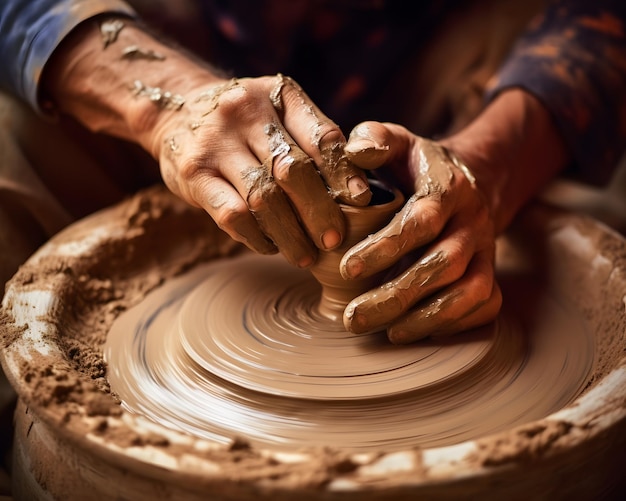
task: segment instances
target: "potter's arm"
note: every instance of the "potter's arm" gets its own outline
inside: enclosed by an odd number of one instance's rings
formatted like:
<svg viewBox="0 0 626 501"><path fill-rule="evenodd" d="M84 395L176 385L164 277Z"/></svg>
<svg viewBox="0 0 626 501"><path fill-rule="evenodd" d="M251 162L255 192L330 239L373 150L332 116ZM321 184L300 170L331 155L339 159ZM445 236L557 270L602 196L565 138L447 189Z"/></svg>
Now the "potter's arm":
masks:
<svg viewBox="0 0 626 501"><path fill-rule="evenodd" d="M38 89L40 102L75 118L87 128L138 143L159 161L163 179L170 189L191 204L204 208L226 232L259 253L282 252L291 263L304 267L314 262L318 248L332 248L340 244L346 226L334 198L358 205L367 203L370 195L365 176L341 157L345 138L337 126L320 112L294 81L281 76L234 80L226 78L208 65L153 36L127 12L128 16L104 14L87 19L66 33L56 34L63 39L45 63ZM52 2L61 10L94 3L82 0Z"/></svg>
<svg viewBox="0 0 626 501"><path fill-rule="evenodd" d="M616 165L626 148L626 3L621 0L552 0L541 16L536 19L516 45L491 85L487 97L488 101L507 89L520 88L537 98L549 112L572 159L564 174L589 184L602 185L609 181Z"/></svg>
<svg viewBox="0 0 626 501"><path fill-rule="evenodd" d="M422 337L452 334L491 321L500 309L501 295L494 277L494 241L524 204L551 179L567 168L598 182L606 179L626 145L626 67L624 63L626 14L623 3L607 0L593 3L575 0L556 2L524 37L500 73L487 108L468 127L439 142L472 169L468 178L437 144L414 135L399 125L367 123L354 129L347 147L356 163L367 169L389 164L380 174L394 178L399 185L416 192L398 218L368 241L354 247L344 256L342 274L347 278L376 272L413 253L412 264L406 271L377 290L355 299L346 309L345 322L355 332L387 325L389 338L395 342L409 342Z"/></svg>
<svg viewBox="0 0 626 501"><path fill-rule="evenodd" d="M492 218L496 235L505 230L519 210L551 180L566 167L572 157L549 111L536 97L518 88L503 91L484 111L478 118L457 134L441 140L441 144L455 152L471 169L476 178L476 187L484 196Z"/></svg>

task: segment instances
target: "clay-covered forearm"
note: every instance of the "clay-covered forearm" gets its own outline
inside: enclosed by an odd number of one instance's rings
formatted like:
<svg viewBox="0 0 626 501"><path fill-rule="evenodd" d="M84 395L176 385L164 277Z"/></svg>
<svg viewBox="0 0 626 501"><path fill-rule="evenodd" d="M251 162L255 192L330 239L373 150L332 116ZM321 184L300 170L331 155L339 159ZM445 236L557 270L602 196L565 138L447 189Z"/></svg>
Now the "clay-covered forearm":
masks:
<svg viewBox="0 0 626 501"><path fill-rule="evenodd" d="M626 147L626 3L622 0L553 0L520 40L499 73L490 94L492 98L507 88L522 88L536 96L551 113L570 153L573 161L567 172L585 182L599 185L607 182Z"/></svg>
<svg viewBox="0 0 626 501"><path fill-rule="evenodd" d="M570 159L565 143L549 112L540 101L530 94L519 89L510 89L503 92L467 127L456 134L440 141L466 163L475 176L478 188L485 194L494 220L496 233L502 232L525 203L540 191L543 186L565 168Z"/></svg>
<svg viewBox="0 0 626 501"><path fill-rule="evenodd" d="M67 37L50 58L43 74L40 89L42 99L51 102L53 107L75 118L90 130L108 134L138 143L158 158L158 146L154 143L159 121L169 113L180 111L189 97L186 92L201 85L207 86L223 81L208 65L200 63L180 50L160 41L133 19L106 15L102 15L84 22Z"/></svg>

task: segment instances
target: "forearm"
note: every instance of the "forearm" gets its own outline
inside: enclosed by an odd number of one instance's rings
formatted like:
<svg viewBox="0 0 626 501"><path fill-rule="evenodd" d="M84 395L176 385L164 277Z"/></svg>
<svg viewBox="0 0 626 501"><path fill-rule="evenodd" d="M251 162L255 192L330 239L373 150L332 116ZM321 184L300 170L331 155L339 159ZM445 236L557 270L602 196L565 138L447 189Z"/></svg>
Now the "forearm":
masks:
<svg viewBox="0 0 626 501"><path fill-rule="evenodd" d="M67 35L80 23L105 12L111 15L125 15L132 18L134 10L122 0L32 0L28 1L0 1L0 59L3 63L0 69L0 87L27 102L36 110L39 106L37 97L41 71L53 52Z"/></svg>
<svg viewBox="0 0 626 501"><path fill-rule="evenodd" d="M550 180L563 170L570 159L564 143L548 111L536 98L519 89L509 89L498 96L473 123L453 136L443 139L441 143L457 154L469 167L475 176L478 188L485 194L494 219L496 232L500 233L506 228L520 208Z"/></svg>
<svg viewBox="0 0 626 501"><path fill-rule="evenodd" d="M495 78L487 100L509 88L521 88L540 99L550 111L572 157L566 174L581 181L599 186L607 184L626 147L626 66L623 59L626 52L626 3L622 0L551 0L540 17L535 20L518 42Z"/></svg>
<svg viewBox="0 0 626 501"><path fill-rule="evenodd" d="M184 105L185 101L197 97L187 95L191 89L222 82L223 78L217 75L206 65L202 65L181 51L161 42L135 23L132 19L102 16L81 24L66 38L51 58L42 77L41 94L44 100L49 99L58 110L72 116L92 131L101 132L141 144L147 150L157 157L159 145L154 144L154 131L165 114L178 112ZM103 28L115 20L123 24L120 30L110 29L108 39Z"/></svg>

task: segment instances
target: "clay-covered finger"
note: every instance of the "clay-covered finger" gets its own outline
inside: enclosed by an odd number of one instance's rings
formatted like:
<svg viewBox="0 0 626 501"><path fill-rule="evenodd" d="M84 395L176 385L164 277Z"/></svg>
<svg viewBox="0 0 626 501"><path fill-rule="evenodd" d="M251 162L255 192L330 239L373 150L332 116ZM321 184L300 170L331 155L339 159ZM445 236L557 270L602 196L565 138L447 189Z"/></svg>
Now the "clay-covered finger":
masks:
<svg viewBox="0 0 626 501"><path fill-rule="evenodd" d="M406 316L390 325L387 330L388 337L393 344L407 344L426 337L442 337L455 334L484 325L495 319L501 307L502 301L502 294L499 286L493 275L493 269L492 258L487 253L477 255L468 268L467 272L461 280L429 297L409 312Z"/></svg>
<svg viewBox="0 0 626 501"><path fill-rule="evenodd" d="M370 121L361 123L354 127L350 134L344 150L346 157L356 165L361 168L369 170L379 168L389 161L392 153L390 145L393 139L390 130L383 124L379 122Z"/></svg>
<svg viewBox="0 0 626 501"><path fill-rule="evenodd" d="M371 193L365 174L344 155L345 137L339 127L318 108L299 85L291 78L278 74L275 86L270 94L273 105L278 110L286 129L303 151L313 159L334 199L351 205L364 206L368 204L371 198Z"/></svg>
<svg viewBox="0 0 626 501"><path fill-rule="evenodd" d="M248 206L231 184L222 178L216 177L202 176L189 187L189 199L195 200L197 204L205 210L222 230L229 234L233 239L242 243L252 250L260 254L274 254L279 251L272 241L264 234L255 218L250 212Z"/></svg>
<svg viewBox="0 0 626 501"><path fill-rule="evenodd" d="M247 180L250 184L248 190L247 201L249 209L255 218L264 234L268 236L289 262L299 267L304 268L313 264L317 255L317 250L303 230L293 208L282 189L276 183L273 178L268 172L268 167L264 165L253 178Z"/></svg>
<svg viewBox="0 0 626 501"><path fill-rule="evenodd" d="M277 185L270 172L271 166L261 165L253 155L235 151L232 155L221 155L219 168L220 176L216 176L217 169L197 165L193 162L183 172L184 183L179 183L184 192L185 199L192 200L207 211L220 227L236 240L244 243L253 250L264 255L280 251L290 263L300 267L307 267L314 263L318 251L304 232L292 207L281 188Z"/></svg>
<svg viewBox="0 0 626 501"><path fill-rule="evenodd" d="M264 234L290 262L301 267L307 267L315 261L317 254L315 245L333 247L340 245L345 228L345 223L339 207L332 199L310 160L290 139L281 126L271 122L261 136L263 140L250 141L252 150L242 151L225 143L218 165L209 176L208 169L198 169L189 178L187 185L202 184L204 179L211 179L217 171L231 186L212 193L207 189L203 194L195 195L195 199L209 199L216 196L240 200L249 214L244 229L251 233L250 226L256 226L259 233ZM256 155L265 155L265 162L261 163ZM237 214L244 209L238 205ZM230 200L231 207L236 201ZM288 192L282 189L281 183Z"/></svg>
<svg viewBox="0 0 626 501"><path fill-rule="evenodd" d="M349 249L344 255L340 263L340 272L344 279L370 276L391 266L406 254L431 242L441 233L448 218L450 206L442 206L439 199L420 198L416 195L412 195L407 201L402 210L395 215L391 222L382 229Z"/></svg>
<svg viewBox="0 0 626 501"><path fill-rule="evenodd" d="M397 278L359 296L350 302L345 309L343 318L346 329L355 333L363 333L384 327L390 322L406 313L410 307L422 297L433 291L433 282L437 282L448 266L448 262L443 253L438 252L420 260Z"/></svg>
<svg viewBox="0 0 626 501"><path fill-rule="evenodd" d="M339 206L333 199L318 172L311 158L297 145L280 124L276 123L267 127L269 155L263 164L267 171L288 197L291 205L290 211L295 211L302 225L315 246L321 249L330 250L341 244L345 231L345 221Z"/></svg>
<svg viewBox="0 0 626 501"><path fill-rule="evenodd" d="M399 318L422 299L454 282L464 275L466 269L474 254L474 244L469 231L458 228L436 245L426 250L422 257L394 279L373 290L359 296L349 303L344 312L344 324L347 329L356 333L366 332L382 327Z"/></svg>

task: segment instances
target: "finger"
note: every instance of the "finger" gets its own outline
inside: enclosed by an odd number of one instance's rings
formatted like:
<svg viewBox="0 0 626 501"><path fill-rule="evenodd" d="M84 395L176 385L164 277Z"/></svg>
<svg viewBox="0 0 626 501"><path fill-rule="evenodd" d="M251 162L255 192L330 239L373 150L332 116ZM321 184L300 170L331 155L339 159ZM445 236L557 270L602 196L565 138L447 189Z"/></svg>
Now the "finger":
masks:
<svg viewBox="0 0 626 501"><path fill-rule="evenodd" d="M408 253L434 240L442 231L453 207L452 203L442 204L439 199L423 198L413 194L407 201L402 209L387 226L350 248L344 255L340 263L340 273L344 279L350 279L370 276L380 271L388 268Z"/></svg>
<svg viewBox="0 0 626 501"><path fill-rule="evenodd" d="M346 143L345 136L334 122L324 115L297 83L289 77L278 75L276 84L270 95L272 102L281 115L286 129L306 154L312 158L335 199L352 205L365 206L370 202L371 195L365 174L344 156L343 149Z"/></svg>
<svg viewBox="0 0 626 501"><path fill-rule="evenodd" d="M274 254L279 251L272 241L266 237L255 218L250 212L247 205L240 195L230 183L222 178L211 176L202 176L196 183L192 183L193 187L189 189L189 196L199 204L211 217L219 227L235 240L244 244L251 250L260 254Z"/></svg>
<svg viewBox="0 0 626 501"><path fill-rule="evenodd" d="M463 278L453 285L429 297L420 305L403 318L390 326L387 331L390 341L395 344L406 344L427 337L439 337L448 336L486 324L495 319L502 305L502 296L500 288L494 278L493 267L493 258L487 251L476 255Z"/></svg>
<svg viewBox="0 0 626 501"><path fill-rule="evenodd" d="M294 213L291 205L284 192L274 181L271 175L267 174L268 166L263 166L264 173L254 179L247 199L250 210L256 219L262 231L273 241L280 251L290 263L302 268L308 267L314 263L317 252L310 240L303 232L298 219Z"/></svg>
<svg viewBox="0 0 626 501"><path fill-rule="evenodd" d="M265 134L266 138L265 143L250 138L251 148L257 155L265 155L265 165L278 185L284 191L291 203L290 212L295 211L309 237L318 248L328 250L336 247L341 244L345 231L345 221L340 208L330 195L312 160L303 150L298 147L288 133L280 123L274 122L266 126Z"/></svg>
<svg viewBox="0 0 626 501"><path fill-rule="evenodd" d="M239 171L239 175L232 177L233 183L242 197L245 197L249 211L253 215L261 230L276 246L289 262L299 267L304 268L313 264L317 255L317 250L302 228L299 220L291 204L283 191L271 174L273 160L270 156L267 162L261 165L252 166L245 170ZM242 165L232 158L233 165Z"/></svg>
<svg viewBox="0 0 626 501"><path fill-rule="evenodd" d="M368 170L379 168L389 161L393 152L399 148L390 149L390 145L394 140L390 130L383 124L379 122L367 121L357 125L351 132L344 150L346 157L359 167Z"/></svg>
<svg viewBox="0 0 626 501"><path fill-rule="evenodd" d="M478 222L488 214L484 211L477 211L476 203L474 186L465 174L453 164L446 150L434 142L417 138L419 142L419 158L416 162L418 173L414 182L415 192L409 199L401 211L385 228L348 250L340 264L340 272L345 279L370 276L390 266L408 253L438 238L455 211L459 213L457 220L463 220L479 229ZM466 218L469 213L476 214L476 221ZM468 193L472 194L471 198L467 198Z"/></svg>
<svg viewBox="0 0 626 501"><path fill-rule="evenodd" d="M413 134L406 128L397 124L368 121L357 125L351 132L349 141L344 150L347 157L358 166L364 169L380 169L376 172L378 176L406 191L413 190L416 175L414 165L424 158L424 154L417 158L413 158L418 145L431 143L431 142Z"/></svg>
<svg viewBox="0 0 626 501"><path fill-rule="evenodd" d="M315 260L317 251L302 229L294 212L281 188L277 186L270 174L267 166L259 165L254 155L238 152L229 155L225 154L220 155L221 176L216 176L217 170L206 167L195 167L192 173L183 173L189 197L194 200L209 213L219 226L235 239L243 242L254 251L263 254L281 252L289 262L299 267L309 267Z"/></svg>
<svg viewBox="0 0 626 501"><path fill-rule="evenodd" d="M356 298L348 304L344 312L344 323L347 329L356 333L367 332L384 326L405 314L413 305L438 290L449 285L462 277L475 252L475 244L470 230L465 227L454 230L434 246L427 250L421 258L395 279Z"/></svg>

